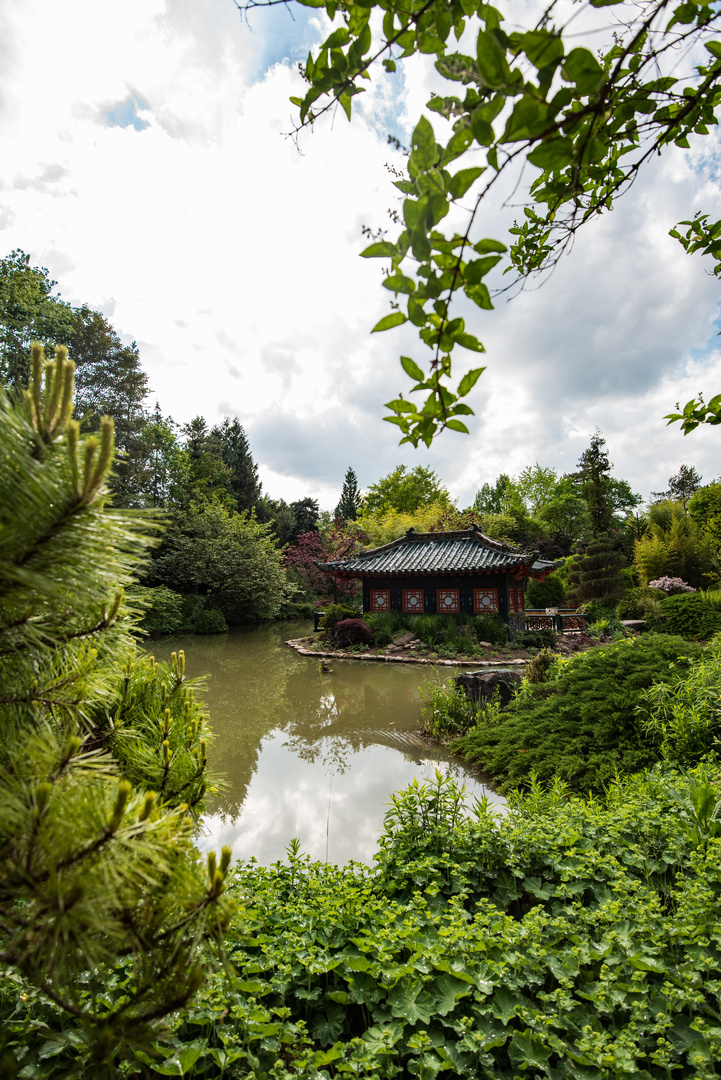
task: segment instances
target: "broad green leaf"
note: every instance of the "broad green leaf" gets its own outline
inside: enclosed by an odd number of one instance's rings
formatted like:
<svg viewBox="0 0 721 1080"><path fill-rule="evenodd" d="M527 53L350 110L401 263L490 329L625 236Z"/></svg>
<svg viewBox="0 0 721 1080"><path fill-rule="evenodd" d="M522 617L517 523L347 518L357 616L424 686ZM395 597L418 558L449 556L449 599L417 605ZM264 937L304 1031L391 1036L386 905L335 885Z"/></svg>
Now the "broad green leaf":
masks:
<svg viewBox="0 0 721 1080"><path fill-rule="evenodd" d="M387 241L377 241L372 244L361 252L360 256L365 258L384 257L392 257L398 254L396 245Z"/></svg>
<svg viewBox="0 0 721 1080"><path fill-rule="evenodd" d="M433 128L430 122L426 117L422 116L413 133L411 142L412 154L415 165L422 170L428 170L434 165L436 156L436 146Z"/></svg>
<svg viewBox="0 0 721 1080"><path fill-rule="evenodd" d="M445 425L447 428L468 434L469 430L463 422L452 418L447 420Z"/></svg>
<svg viewBox="0 0 721 1080"><path fill-rule="evenodd" d="M545 1069L553 1051L550 1047L546 1046L540 1037L529 1028L522 1032L514 1032L509 1049L509 1056L513 1066L524 1069L530 1067Z"/></svg>
<svg viewBox="0 0 721 1080"><path fill-rule="evenodd" d="M477 46L478 69L484 83L491 88L500 87L509 80L510 72L503 50L495 34L489 31L480 31L478 35Z"/></svg>
<svg viewBox="0 0 721 1080"><path fill-rule="evenodd" d="M350 34L347 27L341 26L331 33L324 43L323 48L332 49L344 46L350 41Z"/></svg>
<svg viewBox="0 0 721 1080"><path fill-rule="evenodd" d="M326 6L326 0L298 0L303 6L307 6L313 8L321 8Z"/></svg>
<svg viewBox="0 0 721 1080"><path fill-rule="evenodd" d="M562 69L565 78L574 83L581 94L593 93L603 78L603 70L594 56L589 50L580 47L572 50L565 58Z"/></svg>
<svg viewBox="0 0 721 1080"><path fill-rule="evenodd" d="M531 62L537 69L541 69L564 56L564 45L560 36L545 30L533 30L523 35L521 39L521 48Z"/></svg>
<svg viewBox="0 0 721 1080"><path fill-rule="evenodd" d="M394 181L394 186L404 193L410 195L417 196L418 193L415 184L409 181Z"/></svg>
<svg viewBox="0 0 721 1080"><path fill-rule="evenodd" d="M466 264L463 274L465 279L469 285L476 285L480 283L485 275L500 261L501 255L489 255L482 258L476 259Z"/></svg>
<svg viewBox="0 0 721 1080"><path fill-rule="evenodd" d="M466 287L464 291L467 297L483 309L488 310L493 310L493 305L488 288L482 281L480 284Z"/></svg>
<svg viewBox="0 0 721 1080"><path fill-rule="evenodd" d="M398 293L409 294L415 291L415 282L410 278L398 272L383 279L383 286L393 292Z"/></svg>
<svg viewBox="0 0 721 1080"><path fill-rule="evenodd" d="M471 125L474 137L479 144L486 147L491 145L494 140L494 131L491 124L482 114L482 109L477 109L473 114L471 120Z"/></svg>
<svg viewBox="0 0 721 1080"><path fill-rule="evenodd" d="M455 133L449 141L443 153L443 163L445 164L462 155L468 148L473 141L474 135L470 126L463 128Z"/></svg>
<svg viewBox="0 0 721 1080"><path fill-rule="evenodd" d="M465 333L455 334L454 337L455 342L465 348L478 353L484 353L485 349L481 342L473 335Z"/></svg>
<svg viewBox="0 0 721 1080"><path fill-rule="evenodd" d="M705 42L705 48L717 59L721 59L721 41L715 41Z"/></svg>
<svg viewBox="0 0 721 1080"><path fill-rule="evenodd" d="M503 253L507 251L506 245L494 239L484 239L474 244L474 250L479 254L485 254L493 252Z"/></svg>
<svg viewBox="0 0 721 1080"><path fill-rule="evenodd" d="M455 199L462 197L485 170L483 167L476 167L461 170L452 176L449 187L450 194Z"/></svg>
<svg viewBox="0 0 721 1080"><path fill-rule="evenodd" d="M401 364L405 372L413 379L417 382L424 382L426 377L424 371L409 357L401 356Z"/></svg>
<svg viewBox="0 0 721 1080"><path fill-rule="evenodd" d="M481 375L486 369L485 367L479 367L468 372L463 376L458 386L458 395L462 397L466 396L475 385Z"/></svg>
<svg viewBox="0 0 721 1080"><path fill-rule="evenodd" d="M545 170L562 169L573 160L574 148L572 140L566 137L560 137L543 141L534 148L532 152L528 154L528 160L534 165Z"/></svg>
<svg viewBox="0 0 721 1080"><path fill-rule="evenodd" d="M414 404L404 399L400 398L386 403L386 407L396 413L415 413L416 409Z"/></svg>
<svg viewBox="0 0 721 1080"><path fill-rule="evenodd" d="M401 325L407 321L407 317L402 312L396 311L387 315L378 322L373 328L371 332L378 332L390 329L396 326Z"/></svg>

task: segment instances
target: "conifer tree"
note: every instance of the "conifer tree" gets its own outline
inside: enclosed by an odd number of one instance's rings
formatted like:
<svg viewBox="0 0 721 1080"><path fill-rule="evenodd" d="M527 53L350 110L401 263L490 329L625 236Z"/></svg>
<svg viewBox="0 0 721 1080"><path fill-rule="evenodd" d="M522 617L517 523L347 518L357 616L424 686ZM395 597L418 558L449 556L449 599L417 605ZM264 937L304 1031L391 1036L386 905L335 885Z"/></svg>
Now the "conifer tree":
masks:
<svg viewBox="0 0 721 1080"><path fill-rule="evenodd" d="M610 608L614 606L624 592L623 579L620 571L621 557L610 534L606 533L593 537L590 541L580 546L570 566L569 579L571 590L569 597L570 602L576 606L585 604L592 600L599 600Z"/></svg>
<svg viewBox="0 0 721 1080"><path fill-rule="evenodd" d="M351 520L356 520L361 498L356 474L350 466L345 475L343 486L339 502L334 512L334 517L339 518L346 521Z"/></svg>
<svg viewBox="0 0 721 1080"><path fill-rule="evenodd" d="M105 508L107 478L113 455L113 421L103 418L98 435L82 438L72 413L73 365L58 348L55 363L45 364L42 347L33 347L31 387L17 404L0 394L0 723L0 961L77 1021L77 1043L98 1060L118 1060L137 1040L147 1040L159 1018L185 1004L203 979L198 950L205 939L218 937L227 919L221 896L231 850L209 857L206 875L200 872L192 837L206 789L206 718L185 678L182 652L167 666L138 654L131 630L137 618L122 596L150 542L121 512Z"/></svg>
<svg viewBox="0 0 721 1080"><path fill-rule="evenodd" d="M230 470L230 488L236 501L238 511L249 510L256 506L261 494L262 486L258 474L258 467L251 454L247 437L237 415L232 421L226 416L222 424L213 428L210 433L210 441L217 449L219 457Z"/></svg>

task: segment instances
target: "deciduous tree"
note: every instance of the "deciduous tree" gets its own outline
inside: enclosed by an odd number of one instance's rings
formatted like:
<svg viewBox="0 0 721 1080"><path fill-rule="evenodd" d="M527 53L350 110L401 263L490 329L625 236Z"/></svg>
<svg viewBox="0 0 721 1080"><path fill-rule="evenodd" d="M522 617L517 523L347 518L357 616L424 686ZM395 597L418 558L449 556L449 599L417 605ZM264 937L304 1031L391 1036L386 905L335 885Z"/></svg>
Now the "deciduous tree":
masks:
<svg viewBox="0 0 721 1080"><path fill-rule="evenodd" d="M452 124L452 135L440 142L428 116L421 116L412 133L406 174L394 182L404 198L397 237L375 240L362 254L390 260L383 284L394 297L392 310L374 328L379 331L410 322L431 354L423 366L407 356L400 361L421 401L416 403L402 395L388 403L390 421L399 427L403 441L429 444L439 429L467 430L462 418L473 412L464 400L484 369L472 368L456 383L451 368L455 346L481 353L483 346L452 306L459 292L483 310L493 307L491 290L501 270L521 280L552 267L585 223L610 209L648 162L669 146L689 147L689 138L715 127L721 77L721 41L718 37L719 15L711 0L622 0L613 4L613 15L604 19L600 11L614 0L593 0L569 8L566 19L552 3L525 22L516 7L503 8L460 0L433 0L409 5L403 0L370 0L364 5L348 0L300 0L308 6L324 8L333 25L326 40L302 67L309 86L304 97L294 97L302 128L338 104L350 118L352 102L377 63L393 73L399 60L419 53L435 57L437 72L447 83L426 105ZM514 205L522 204L522 212L507 236L490 238L481 232L479 209L499 187L529 177L514 189ZM721 225L699 227L714 256L721 250ZM583 20L595 35L592 44L577 36ZM244 9L281 0L235 0ZM462 225L450 210L458 206L467 211Z"/></svg>

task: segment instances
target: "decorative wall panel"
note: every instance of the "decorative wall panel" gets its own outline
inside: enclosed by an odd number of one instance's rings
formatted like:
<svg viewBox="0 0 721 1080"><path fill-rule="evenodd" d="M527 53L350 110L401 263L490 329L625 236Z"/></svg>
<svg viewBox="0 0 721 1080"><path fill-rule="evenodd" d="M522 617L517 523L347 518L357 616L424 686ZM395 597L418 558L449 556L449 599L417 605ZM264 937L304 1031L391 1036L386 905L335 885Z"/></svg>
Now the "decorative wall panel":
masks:
<svg viewBox="0 0 721 1080"><path fill-rule="evenodd" d="M460 589L443 589L439 588L436 592L436 604L438 614L454 614L460 612Z"/></svg>
<svg viewBox="0 0 721 1080"><path fill-rule="evenodd" d="M372 612L386 612L391 610L391 595L390 590L370 589L370 608Z"/></svg>
<svg viewBox="0 0 721 1080"><path fill-rule="evenodd" d="M482 589L478 588L473 590L473 609L476 614L488 612L498 613L498 589Z"/></svg>
<svg viewBox="0 0 721 1080"><path fill-rule="evenodd" d="M424 590L420 589L404 589L402 592L402 611L408 613L423 613L424 609Z"/></svg>

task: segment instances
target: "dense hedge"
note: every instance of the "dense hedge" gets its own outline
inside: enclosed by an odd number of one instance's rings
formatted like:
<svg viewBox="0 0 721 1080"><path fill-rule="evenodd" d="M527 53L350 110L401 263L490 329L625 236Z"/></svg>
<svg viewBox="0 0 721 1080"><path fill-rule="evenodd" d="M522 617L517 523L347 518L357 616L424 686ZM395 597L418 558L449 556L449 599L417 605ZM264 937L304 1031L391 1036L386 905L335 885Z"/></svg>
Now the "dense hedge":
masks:
<svg viewBox="0 0 721 1080"><path fill-rule="evenodd" d="M660 601L659 605L663 628L666 632L689 638L707 639L716 633L721 632L721 595L715 592L706 594L698 592L695 593L683 593L666 597Z"/></svg>
<svg viewBox="0 0 721 1080"><path fill-rule="evenodd" d="M529 781L533 773L546 781L558 776L578 792L601 791L617 772L630 773L651 765L660 758L660 741L645 731L635 711L644 690L655 682L675 680L702 651L700 646L669 635L647 635L601 646L559 663L552 681L529 687L509 705L496 722L474 729L453 745L466 758L496 778L503 790Z"/></svg>
<svg viewBox="0 0 721 1080"><path fill-rule="evenodd" d="M498 821L483 807L475 819L460 818L457 792L445 782L406 791L395 798L375 869L310 864L290 849L288 862L265 869L251 863L237 870L232 888L238 906L224 969L213 971L190 1012L176 1018L167 1033L131 1058L115 1062L114 1076L328 1080L333 1077L514 1080L523 1076L556 1080L667 1080L671 1077L716 1078L721 1052L717 999L721 988L721 844L711 812L719 791L701 774L690 782L679 773L656 774L612 784L605 802L569 797L561 784L514 804L507 819ZM6 1046L28 1077L94 1079L98 1068L82 1057L82 1034L31 993L17 1013L13 1007L20 985L0 983L0 1013ZM123 999L121 980L106 989L108 1006Z"/></svg>

